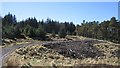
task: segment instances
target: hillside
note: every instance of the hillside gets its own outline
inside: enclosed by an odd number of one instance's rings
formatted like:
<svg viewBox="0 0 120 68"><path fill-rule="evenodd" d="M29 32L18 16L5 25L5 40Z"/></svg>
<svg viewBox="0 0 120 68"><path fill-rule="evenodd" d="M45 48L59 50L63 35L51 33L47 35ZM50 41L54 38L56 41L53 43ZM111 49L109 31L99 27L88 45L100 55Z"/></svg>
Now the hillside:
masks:
<svg viewBox="0 0 120 68"><path fill-rule="evenodd" d="M19 63L14 63L16 64L21 66L77 66L82 64L86 65L93 64L98 64L115 65L113 66L119 65L120 61L119 62L120 54L120 48L119 50L120 44L117 44L110 42L102 40L89 39L84 37L79 37L79 39L70 41L66 41L59 43L51 43L42 45L40 44L35 44L31 46L25 46L27 47L17 49L16 51L12 53L10 58L9 59L7 63L8 65L12 63L17 61ZM82 41L80 38L84 39ZM13 60L15 61L12 61Z"/></svg>

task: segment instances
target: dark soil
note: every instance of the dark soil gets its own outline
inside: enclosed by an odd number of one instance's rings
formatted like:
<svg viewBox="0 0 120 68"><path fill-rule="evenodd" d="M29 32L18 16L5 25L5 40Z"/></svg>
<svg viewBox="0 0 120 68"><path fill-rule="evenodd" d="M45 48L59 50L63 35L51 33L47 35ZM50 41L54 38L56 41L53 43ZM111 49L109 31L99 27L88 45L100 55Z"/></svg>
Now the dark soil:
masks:
<svg viewBox="0 0 120 68"><path fill-rule="evenodd" d="M99 41L95 40L85 40L83 41L71 41L67 42L57 43L52 44L52 43L46 45L42 45L46 47L54 50L60 54L66 56L64 57L69 57L74 59L78 59L77 58L79 59L88 58L93 58L101 56L105 56L104 55L100 50L99 52L99 49L91 45L98 43L101 43Z"/></svg>

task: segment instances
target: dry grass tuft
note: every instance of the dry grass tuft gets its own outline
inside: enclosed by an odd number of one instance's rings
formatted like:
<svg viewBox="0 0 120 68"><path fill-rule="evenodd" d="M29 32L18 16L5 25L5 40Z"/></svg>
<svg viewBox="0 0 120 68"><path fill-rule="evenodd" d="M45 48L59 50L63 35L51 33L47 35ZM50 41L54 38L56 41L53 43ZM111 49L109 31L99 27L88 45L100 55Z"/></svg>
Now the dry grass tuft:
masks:
<svg viewBox="0 0 120 68"><path fill-rule="evenodd" d="M13 56L11 56L7 61L7 68L20 68L21 62L17 57Z"/></svg>

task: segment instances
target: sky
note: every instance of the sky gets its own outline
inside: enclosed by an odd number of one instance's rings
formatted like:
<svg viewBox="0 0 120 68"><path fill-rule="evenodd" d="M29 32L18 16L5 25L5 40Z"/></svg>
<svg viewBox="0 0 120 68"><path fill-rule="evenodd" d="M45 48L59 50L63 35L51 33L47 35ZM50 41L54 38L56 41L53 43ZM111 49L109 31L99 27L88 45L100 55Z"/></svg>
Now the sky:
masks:
<svg viewBox="0 0 120 68"><path fill-rule="evenodd" d="M11 14L16 15L18 21L24 20L28 18L29 17L36 17L37 20L42 20L42 19L46 20L48 17L54 20L56 20L62 22L66 21L73 22L75 24L80 24L83 20L90 21L99 21L110 20L110 18L114 16L115 17L118 19L118 3L116 2L3 2L2 5L2 17L7 14L9 13L7 12L13 13Z"/></svg>
<svg viewBox="0 0 120 68"><path fill-rule="evenodd" d="M0 0L3 2L116 2L120 1L120 0Z"/></svg>

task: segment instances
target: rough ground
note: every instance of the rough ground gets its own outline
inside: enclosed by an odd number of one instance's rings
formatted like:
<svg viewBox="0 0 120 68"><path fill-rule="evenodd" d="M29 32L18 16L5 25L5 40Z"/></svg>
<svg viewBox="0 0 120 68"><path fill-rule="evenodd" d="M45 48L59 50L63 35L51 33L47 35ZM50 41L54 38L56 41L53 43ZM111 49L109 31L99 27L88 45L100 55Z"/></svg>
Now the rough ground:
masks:
<svg viewBox="0 0 120 68"><path fill-rule="evenodd" d="M26 44L31 42L33 40L23 39L18 39L14 40L10 39L2 39L2 45L0 45L0 48L4 48L13 46L21 44Z"/></svg>
<svg viewBox="0 0 120 68"><path fill-rule="evenodd" d="M37 44L34 46L29 46L22 48L18 49L14 52L11 55L12 59L14 57L18 59L19 59L21 67L22 66L74 66L74 65L76 66L82 64L100 64L115 65L119 65L120 63L119 59L120 57L120 44L117 44L106 41L96 40L89 40L83 39L85 40L74 41L59 43L43 45ZM10 63L9 61L6 63Z"/></svg>

